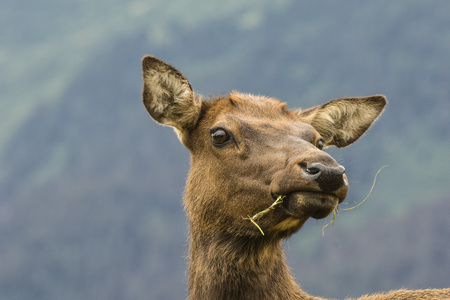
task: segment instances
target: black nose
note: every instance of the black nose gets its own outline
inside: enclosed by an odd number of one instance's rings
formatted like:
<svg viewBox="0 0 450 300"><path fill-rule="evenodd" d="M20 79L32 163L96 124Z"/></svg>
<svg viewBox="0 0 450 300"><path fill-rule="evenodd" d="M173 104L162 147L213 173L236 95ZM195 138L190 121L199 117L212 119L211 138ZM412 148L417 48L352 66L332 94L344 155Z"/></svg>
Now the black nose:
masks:
<svg viewBox="0 0 450 300"><path fill-rule="evenodd" d="M330 193L335 191L341 187L345 184L344 179L345 168L340 165L336 167L328 167L321 163L312 163L307 165L305 164L301 164L301 168L302 168L305 178L316 182L324 193Z"/></svg>

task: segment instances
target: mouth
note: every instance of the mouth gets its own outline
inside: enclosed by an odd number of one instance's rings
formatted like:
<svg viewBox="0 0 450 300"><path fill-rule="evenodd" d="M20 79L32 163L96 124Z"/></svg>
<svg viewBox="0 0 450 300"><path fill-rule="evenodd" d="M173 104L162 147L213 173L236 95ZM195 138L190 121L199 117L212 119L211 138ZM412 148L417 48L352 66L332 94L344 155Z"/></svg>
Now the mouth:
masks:
<svg viewBox="0 0 450 300"><path fill-rule="evenodd" d="M321 219L326 217L334 211L339 203L342 202L341 198L336 194L331 193L331 194L312 191L298 191L287 194L285 199L283 201L282 206L284 209L291 217L300 219L307 218L311 217L317 219Z"/></svg>

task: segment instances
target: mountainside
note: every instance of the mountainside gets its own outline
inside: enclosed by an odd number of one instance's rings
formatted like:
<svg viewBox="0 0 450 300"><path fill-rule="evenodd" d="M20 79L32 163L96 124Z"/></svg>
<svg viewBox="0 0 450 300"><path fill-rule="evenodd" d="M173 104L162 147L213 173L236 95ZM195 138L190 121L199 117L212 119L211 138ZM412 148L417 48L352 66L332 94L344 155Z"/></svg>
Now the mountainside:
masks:
<svg viewBox="0 0 450 300"><path fill-rule="evenodd" d="M422 1L395 2L325 1L233 1L218 3L207 1L64 1L42 4L26 1L3 4L0 17L0 45L0 299L183 299L186 293L185 262L187 228L181 201L189 160L188 154L170 129L157 125L151 120L141 102L141 56L151 53L172 64L185 74L197 92L210 95L236 90L275 97L287 102L289 107L306 107L343 96L385 94L390 102L384 114L367 135L347 149L327 149L346 167L351 187L349 201L359 202L367 195L377 170L384 165L391 165L379 174L374 190L367 201L357 209L338 214L334 227L328 226L322 238L321 227L331 220L311 221L287 243L288 256L296 277L305 290L320 296L341 298L400 287L417 288L449 286L450 244L449 200L450 98L450 1L436 1L431 5Z"/></svg>

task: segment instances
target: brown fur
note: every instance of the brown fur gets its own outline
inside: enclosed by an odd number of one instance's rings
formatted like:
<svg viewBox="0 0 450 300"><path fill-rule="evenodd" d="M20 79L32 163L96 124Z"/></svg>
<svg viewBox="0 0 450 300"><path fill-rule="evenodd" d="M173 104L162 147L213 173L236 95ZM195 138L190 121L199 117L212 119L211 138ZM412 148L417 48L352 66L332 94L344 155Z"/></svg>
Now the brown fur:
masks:
<svg viewBox="0 0 450 300"><path fill-rule="evenodd" d="M191 166L186 186L185 204L190 226L189 299L321 299L307 294L295 283L286 264L281 242L285 238L299 230L308 218L323 218L330 214L346 196L348 183L344 170L331 156L321 150L322 145L344 147L356 141L371 125L381 113L387 101L382 95L356 98L340 98L319 106L304 110L290 110L282 103L275 99L234 92L226 96L206 101L194 94L186 78L173 67L151 56L143 58L144 91L143 96L144 103L151 116L159 123L174 127L181 141L191 151ZM359 299L450 299L450 288L442 290L399 291L362 297ZM278 195L287 195L283 202L256 221L266 235L261 234L255 225L246 218L270 206ZM213 138L218 131L224 139Z"/></svg>

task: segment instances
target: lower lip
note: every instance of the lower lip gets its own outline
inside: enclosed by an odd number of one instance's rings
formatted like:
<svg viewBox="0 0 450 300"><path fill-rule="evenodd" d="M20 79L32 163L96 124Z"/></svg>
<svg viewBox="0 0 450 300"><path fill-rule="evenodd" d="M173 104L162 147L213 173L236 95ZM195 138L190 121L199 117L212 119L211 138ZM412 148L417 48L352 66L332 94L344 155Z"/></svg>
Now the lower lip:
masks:
<svg viewBox="0 0 450 300"><path fill-rule="evenodd" d="M331 194L326 194L317 192L303 191L294 193L288 194L286 199L283 203L286 210L290 215L301 218L308 217L312 217L318 219L324 218L330 214L335 209L339 202L339 197L335 195Z"/></svg>

